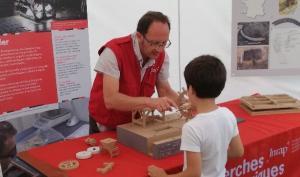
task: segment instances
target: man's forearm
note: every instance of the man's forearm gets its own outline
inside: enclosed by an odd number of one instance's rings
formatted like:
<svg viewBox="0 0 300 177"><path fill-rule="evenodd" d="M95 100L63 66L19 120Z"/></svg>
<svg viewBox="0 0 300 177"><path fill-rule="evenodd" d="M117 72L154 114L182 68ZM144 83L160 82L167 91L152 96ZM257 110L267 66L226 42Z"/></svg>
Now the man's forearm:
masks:
<svg viewBox="0 0 300 177"><path fill-rule="evenodd" d="M162 88L159 92L159 97L161 97L165 96L171 99L178 105L179 103L178 104L178 99L179 95L173 90L172 89L166 90L162 90Z"/></svg>
<svg viewBox="0 0 300 177"><path fill-rule="evenodd" d="M178 93L177 93L173 90L171 89L167 94L166 96L173 100L178 106L179 104L179 97Z"/></svg>
<svg viewBox="0 0 300 177"><path fill-rule="evenodd" d="M156 85L157 90L159 97L169 97L167 98L171 99L178 105L179 96L178 93L173 90L170 86L169 82L167 81L158 81Z"/></svg>
<svg viewBox="0 0 300 177"><path fill-rule="evenodd" d="M148 107L148 105L150 101L151 98L147 97L132 97L121 93L118 93L105 99L105 97L104 96L105 102L105 104L108 109L114 109L122 111L130 111L142 109Z"/></svg>

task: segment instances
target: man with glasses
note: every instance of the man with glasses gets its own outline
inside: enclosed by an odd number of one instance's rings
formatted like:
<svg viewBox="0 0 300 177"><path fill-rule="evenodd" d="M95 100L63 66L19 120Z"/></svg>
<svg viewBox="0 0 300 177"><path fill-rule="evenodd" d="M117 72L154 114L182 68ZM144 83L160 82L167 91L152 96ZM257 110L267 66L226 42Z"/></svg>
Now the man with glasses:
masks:
<svg viewBox="0 0 300 177"><path fill-rule="evenodd" d="M170 23L168 17L160 12L149 11L141 17L138 23L136 32L127 36L113 39L108 42L98 50L99 59L95 66L96 76L91 92L89 105L90 121L90 133L93 133L110 129L115 129L117 125L127 123L131 121L131 111L147 108L163 111L169 110L173 107L177 107L178 94L171 88L168 81L169 73L169 59L165 49L171 45L169 38L170 28ZM159 98L151 98L156 86Z"/></svg>

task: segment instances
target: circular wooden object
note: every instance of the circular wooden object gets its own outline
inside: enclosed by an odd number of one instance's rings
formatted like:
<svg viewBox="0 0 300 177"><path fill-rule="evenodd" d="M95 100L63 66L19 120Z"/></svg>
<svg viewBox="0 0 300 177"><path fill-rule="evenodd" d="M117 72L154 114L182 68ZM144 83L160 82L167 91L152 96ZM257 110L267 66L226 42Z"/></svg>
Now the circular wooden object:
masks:
<svg viewBox="0 0 300 177"><path fill-rule="evenodd" d="M60 162L58 166L60 168L58 169L65 170L71 170L75 169L79 167L79 162L76 160L68 160Z"/></svg>

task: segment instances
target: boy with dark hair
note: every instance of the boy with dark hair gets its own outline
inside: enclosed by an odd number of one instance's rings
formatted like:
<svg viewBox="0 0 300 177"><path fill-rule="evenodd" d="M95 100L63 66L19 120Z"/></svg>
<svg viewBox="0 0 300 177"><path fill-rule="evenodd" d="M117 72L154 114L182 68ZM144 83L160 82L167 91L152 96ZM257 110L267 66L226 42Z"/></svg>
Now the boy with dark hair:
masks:
<svg viewBox="0 0 300 177"><path fill-rule="evenodd" d="M239 157L243 155L244 149L240 137L235 116L231 111L224 107L219 107L215 102L215 98L219 96L225 85L226 79L226 70L224 64L216 57L208 55L203 55L192 60L185 68L184 75L187 86L187 93L191 104L195 110L195 117L185 124L182 129L181 145L180 149L184 151L184 164L183 171L177 174L167 175L164 170L155 166L148 166L148 174L152 177L201 177L225 177L225 165L228 157Z"/></svg>

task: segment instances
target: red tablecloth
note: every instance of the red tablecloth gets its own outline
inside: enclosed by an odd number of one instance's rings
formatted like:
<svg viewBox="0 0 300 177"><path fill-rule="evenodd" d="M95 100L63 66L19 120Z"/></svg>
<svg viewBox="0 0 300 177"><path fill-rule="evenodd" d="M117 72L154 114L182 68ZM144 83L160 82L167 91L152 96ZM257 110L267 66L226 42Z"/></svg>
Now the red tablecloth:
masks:
<svg viewBox="0 0 300 177"><path fill-rule="evenodd" d="M118 143L117 145L120 150L120 155L116 157L111 158L108 153L102 153L94 155L92 158L83 160L78 160L80 164L80 167L74 170L67 171L68 176L73 177L97 177L101 174L95 171L97 168L101 167L104 162L114 162L113 170L104 175L110 177L120 177L124 176L133 177L138 177L147 176L146 170L148 165L155 164L162 167L166 169L178 171L183 160L183 155L178 155L174 156L161 160L155 160L150 157L143 154L123 145ZM86 150L88 146L84 142L85 137L77 139L64 141L33 149L27 152L31 157L41 161L47 162L49 164L54 167L57 167L60 162L65 160L72 159L76 159L75 155L76 152ZM116 132L105 132L89 136L100 140L109 137L116 138Z"/></svg>
<svg viewBox="0 0 300 177"><path fill-rule="evenodd" d="M236 116L246 120L239 124L240 133L245 149L245 153L244 157L236 159L232 159L228 161L226 176L273 177L279 176L300 177L300 163L298 159L300 159L300 113L294 114L290 114L255 116L251 116L239 107L239 101L235 100L221 104L233 111ZM148 165L154 164L163 168L169 171L178 171L182 166L184 155L180 154L160 160L156 160L121 144L117 144L121 152L119 156L112 158L107 154L98 154L89 159L83 160L79 160L80 164L79 168L67 172L68 176L75 177L96 177L102 175L96 172L96 168L101 167L103 163L113 161L115 164L113 170L106 174L107 177L120 177L124 176L133 177L138 177L147 176L146 170ZM63 160L71 159L75 159L75 153L86 149L87 147L84 142L85 137L77 139L69 140L53 144L38 148L33 149L27 152L31 157L55 167ZM108 137L116 138L116 132L106 132L90 136L99 140Z"/></svg>
<svg viewBox="0 0 300 177"><path fill-rule="evenodd" d="M234 100L220 105L228 107L238 117L244 118L246 121L241 123L238 125L241 137L245 148L245 154L242 158L229 160L226 167L227 168L226 177L244 176L247 177L274 177L278 176L295 177L300 177L300 113L278 114L271 115L251 116L239 107L239 100Z"/></svg>

